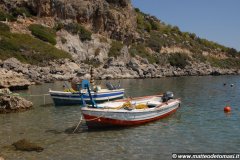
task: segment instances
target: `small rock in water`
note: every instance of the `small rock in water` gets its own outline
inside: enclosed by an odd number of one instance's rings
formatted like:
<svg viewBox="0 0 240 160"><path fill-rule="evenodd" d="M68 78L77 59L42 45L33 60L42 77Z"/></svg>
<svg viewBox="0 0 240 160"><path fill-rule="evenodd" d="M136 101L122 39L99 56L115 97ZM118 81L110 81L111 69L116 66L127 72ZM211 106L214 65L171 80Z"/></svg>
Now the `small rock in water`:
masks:
<svg viewBox="0 0 240 160"><path fill-rule="evenodd" d="M4 160L4 158L0 157L0 160Z"/></svg>
<svg viewBox="0 0 240 160"><path fill-rule="evenodd" d="M41 152L45 149L43 148L38 145L34 143L32 143L25 139L21 139L23 140L20 140L12 144L17 150L26 151L32 151Z"/></svg>

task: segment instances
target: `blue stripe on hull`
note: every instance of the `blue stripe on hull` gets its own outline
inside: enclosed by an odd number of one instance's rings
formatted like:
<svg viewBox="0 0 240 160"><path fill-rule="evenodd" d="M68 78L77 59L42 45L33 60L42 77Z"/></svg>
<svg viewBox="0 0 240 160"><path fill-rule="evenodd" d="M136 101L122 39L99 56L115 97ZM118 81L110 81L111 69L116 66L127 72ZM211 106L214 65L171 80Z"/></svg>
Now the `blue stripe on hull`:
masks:
<svg viewBox="0 0 240 160"><path fill-rule="evenodd" d="M96 94L94 95L93 93L92 97L95 98L102 98L116 96L123 94L125 93L123 92L114 92L116 93L112 93ZM56 94L52 93L51 96L57 97L61 98L59 97L68 98L74 98L78 99L76 98L81 98L81 97L78 93L76 94L77 93L71 94L66 95L68 94L63 95L65 94ZM83 97L84 98L90 98L88 94L84 94Z"/></svg>
<svg viewBox="0 0 240 160"><path fill-rule="evenodd" d="M63 106L78 105L82 105L82 103L81 99L77 100L59 99L61 98L53 98L53 99L55 106ZM108 100L95 100L96 103L102 103L108 101ZM109 100L113 100L121 99L124 97L122 96L121 97L113 98ZM86 101L87 105L88 104L92 103L90 101Z"/></svg>

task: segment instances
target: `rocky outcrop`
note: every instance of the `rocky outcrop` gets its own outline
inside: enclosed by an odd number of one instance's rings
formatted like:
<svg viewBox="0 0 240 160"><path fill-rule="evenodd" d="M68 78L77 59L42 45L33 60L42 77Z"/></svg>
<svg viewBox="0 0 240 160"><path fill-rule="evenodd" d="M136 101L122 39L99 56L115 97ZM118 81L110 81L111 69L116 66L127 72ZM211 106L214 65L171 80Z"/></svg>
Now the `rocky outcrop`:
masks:
<svg viewBox="0 0 240 160"><path fill-rule="evenodd" d="M78 69L80 69L80 65L68 59L57 60L55 61L49 62L44 66L38 66L26 64L24 64L20 62L16 59L15 58L11 58L2 62L2 68L0 68L0 72L3 76L0 77L1 81L0 80L0 85L3 88L20 89L24 89L18 86L28 86L35 83L47 82L52 82L55 80L66 80L74 76L80 71L82 71ZM81 67L85 68L84 67L84 63Z"/></svg>
<svg viewBox="0 0 240 160"><path fill-rule="evenodd" d="M14 147L15 145L16 150L27 151L32 151L41 152L45 149L44 148L40 146L25 139L21 139L23 140L20 140L12 144Z"/></svg>
<svg viewBox="0 0 240 160"><path fill-rule="evenodd" d="M22 89L27 89L30 84L31 86L31 82L24 77L23 74L18 73L14 71L13 72L10 68L9 70L0 68L0 76L1 74L0 81L0 88L10 88L11 90Z"/></svg>
<svg viewBox="0 0 240 160"><path fill-rule="evenodd" d="M134 78L155 78L175 76L187 76L210 75L233 75L240 74L240 70L232 69L222 69L214 67L207 63L191 62L183 69L166 64L161 66L156 64L150 64L147 59L142 58L138 56L131 58L127 50L123 49L122 51L122 56L116 58L112 57L108 58L103 58L102 64L98 67L94 69L94 79L111 79ZM71 60L67 59L58 60L49 62L43 67L21 63L15 59L12 58L1 62L3 68L0 68L0 72L4 75L12 75L10 76L4 76L9 78L9 82L13 81L14 83L18 79L16 75L18 75L25 79L28 83L37 82L39 83L44 82L52 82L56 80L68 80L73 77L81 75L82 76L90 72L90 67L94 64L86 64L79 62L75 62ZM3 78L0 82L8 85L3 86L11 88L11 83L6 82L6 79L7 78Z"/></svg>
<svg viewBox="0 0 240 160"><path fill-rule="evenodd" d="M7 113L23 111L30 109L33 105L32 102L28 101L23 98L20 97L16 95L10 94L11 92L7 89L0 89L0 113Z"/></svg>
<svg viewBox="0 0 240 160"><path fill-rule="evenodd" d="M91 60L93 59L100 63L103 63L105 59L109 58L108 57L108 53L110 48L109 40L104 37L97 34L93 34L92 36L92 40L84 42L83 42L80 40L78 35L73 35L64 30L62 30L58 32L58 37L57 42L58 42L56 46L57 48L61 49L70 53L75 61L79 63L87 60ZM62 42L62 38L66 39L64 40L66 41Z"/></svg>

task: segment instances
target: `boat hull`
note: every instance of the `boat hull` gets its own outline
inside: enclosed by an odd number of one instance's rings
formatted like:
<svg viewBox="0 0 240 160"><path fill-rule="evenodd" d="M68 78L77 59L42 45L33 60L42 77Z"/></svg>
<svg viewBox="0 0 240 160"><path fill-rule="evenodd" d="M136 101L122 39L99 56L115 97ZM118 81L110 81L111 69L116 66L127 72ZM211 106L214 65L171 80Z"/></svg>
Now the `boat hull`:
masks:
<svg viewBox="0 0 240 160"><path fill-rule="evenodd" d="M101 111L101 109L97 109L95 110L87 108L82 108L82 112L87 124L88 128L93 128L114 127L119 127L132 126L139 125L150 122L158 120L166 117L176 112L180 105L180 101L179 100L175 100L170 103L157 107L153 109L150 109L146 111L143 110L139 111L115 111L109 110L105 111Z"/></svg>
<svg viewBox="0 0 240 160"><path fill-rule="evenodd" d="M55 106L60 106L77 105L81 105L82 103L81 97L79 93L64 92L56 91L49 91L50 94ZM93 92L91 93L93 98L96 103L100 103L104 102L118 99L122 99L124 96L124 89L120 89L118 90L112 90L108 92ZM90 98L91 97L87 94L83 94L83 98L86 103L89 104L91 103Z"/></svg>

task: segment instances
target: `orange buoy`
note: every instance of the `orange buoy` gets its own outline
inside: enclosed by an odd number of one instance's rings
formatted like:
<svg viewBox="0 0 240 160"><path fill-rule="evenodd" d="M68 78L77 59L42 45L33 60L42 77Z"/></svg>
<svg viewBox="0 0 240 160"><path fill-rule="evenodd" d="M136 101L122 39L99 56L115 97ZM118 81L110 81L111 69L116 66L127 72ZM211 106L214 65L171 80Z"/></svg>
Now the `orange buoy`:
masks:
<svg viewBox="0 0 240 160"><path fill-rule="evenodd" d="M224 112L231 112L231 107L230 106L226 106L225 108L224 106Z"/></svg>

